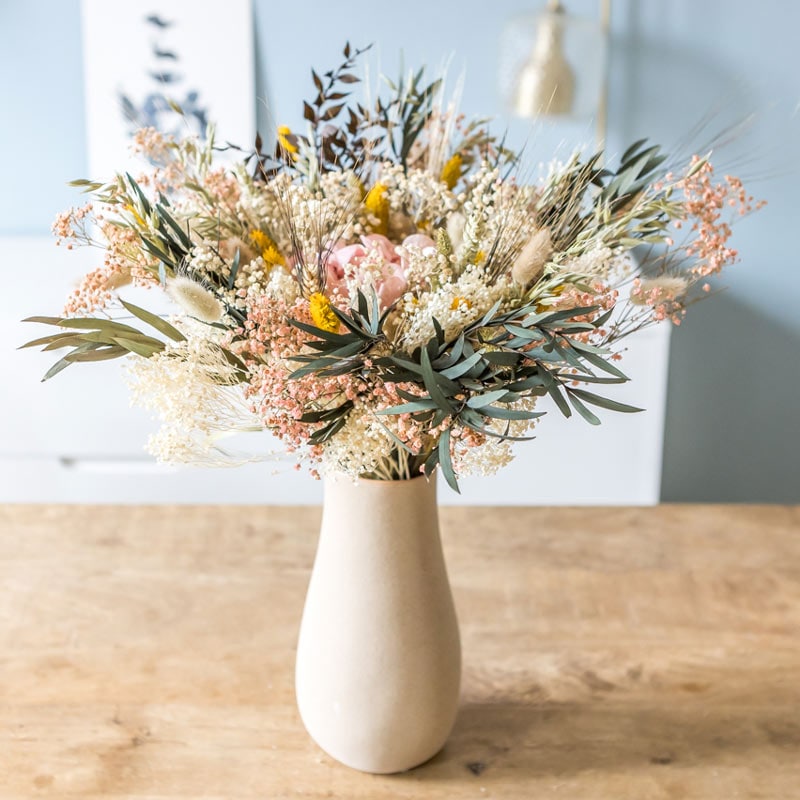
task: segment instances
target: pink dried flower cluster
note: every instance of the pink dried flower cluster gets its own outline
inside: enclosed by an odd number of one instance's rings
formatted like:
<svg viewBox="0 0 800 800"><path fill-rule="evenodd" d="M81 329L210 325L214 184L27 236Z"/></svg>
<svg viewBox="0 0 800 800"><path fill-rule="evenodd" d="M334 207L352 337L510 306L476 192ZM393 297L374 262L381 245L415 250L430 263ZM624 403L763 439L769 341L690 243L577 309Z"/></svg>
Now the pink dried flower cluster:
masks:
<svg viewBox="0 0 800 800"><path fill-rule="evenodd" d="M99 225L105 241L104 265L89 272L68 298L64 308L64 313L71 316L81 314L90 313L107 306L114 298L114 291L129 283L140 286L153 287L158 285L158 280L153 273L156 262L139 245L139 239L135 231L117 226L102 220Z"/></svg>
<svg viewBox="0 0 800 800"><path fill-rule="evenodd" d="M85 224L91 220L94 204L90 202L83 206L71 208L63 212L58 213L51 229L56 237L56 244L60 245L66 241L68 249L72 249L74 241L78 240L85 231Z"/></svg>
<svg viewBox="0 0 800 800"><path fill-rule="evenodd" d="M747 194L740 178L726 174L723 182L713 183L714 169L709 161L701 162L700 156L694 155L688 176L677 182L677 186L683 191L685 198L684 206L687 217L697 237L685 247L686 255L696 261L690 271L695 276L706 277L720 272L725 265L735 262L738 252L727 244L732 232L730 222L723 217L724 208L729 207L742 216L765 205L765 201L756 202L752 196ZM679 220L675 227L682 227Z"/></svg>
<svg viewBox="0 0 800 800"><path fill-rule="evenodd" d="M291 319L313 325L308 309L308 303L300 298L289 306L281 300L262 295L251 299L246 324L240 331L246 341L238 347L239 353L249 367L249 381L244 391L254 410L268 428L283 441L290 453L300 448L307 448L306 453L312 460L319 460L323 450L319 445L308 447L308 440L321 424L301 421L301 417L311 408L319 409L356 399L367 387L363 381L351 375L336 376L329 378L310 375L289 381L289 375L294 368L290 358L304 350L309 336L287 322Z"/></svg>

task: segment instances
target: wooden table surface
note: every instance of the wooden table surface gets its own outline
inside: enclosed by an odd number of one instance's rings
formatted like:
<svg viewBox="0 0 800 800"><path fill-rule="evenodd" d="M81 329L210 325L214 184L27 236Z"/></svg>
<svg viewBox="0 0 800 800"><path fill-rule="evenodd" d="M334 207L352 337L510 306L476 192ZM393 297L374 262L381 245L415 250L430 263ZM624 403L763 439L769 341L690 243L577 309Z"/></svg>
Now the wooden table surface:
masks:
<svg viewBox="0 0 800 800"><path fill-rule="evenodd" d="M462 627L464 666L462 707L450 742L430 763L401 776L370 776L339 766L307 739L294 706L293 653L320 517L318 508L0 506L0 798L131 798L144 799L411 798L520 798L636 798L800 798L800 507L663 506L655 509L442 509L441 518L449 570Z"/></svg>

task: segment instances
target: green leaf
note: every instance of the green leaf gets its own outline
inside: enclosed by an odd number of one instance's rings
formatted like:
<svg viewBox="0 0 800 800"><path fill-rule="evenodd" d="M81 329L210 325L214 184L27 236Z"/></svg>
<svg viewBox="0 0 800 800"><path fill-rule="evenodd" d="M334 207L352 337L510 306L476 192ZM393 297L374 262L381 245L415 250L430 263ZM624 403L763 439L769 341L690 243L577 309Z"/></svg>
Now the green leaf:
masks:
<svg viewBox="0 0 800 800"><path fill-rule="evenodd" d="M540 331L519 325L506 323L503 327L508 333L527 341L544 338Z"/></svg>
<svg viewBox="0 0 800 800"><path fill-rule="evenodd" d="M635 413L643 411L643 409L600 396L585 390L574 388L569 389L570 394L575 395L587 403L609 410L625 413Z"/></svg>
<svg viewBox="0 0 800 800"><path fill-rule="evenodd" d="M390 361L391 363L404 369L418 376L422 376L423 372L422 368L416 363L400 357L398 356L391 356Z"/></svg>
<svg viewBox="0 0 800 800"><path fill-rule="evenodd" d="M522 357L519 353L514 352L496 351L488 351L483 353L483 358L490 363L500 366L514 366L518 364Z"/></svg>
<svg viewBox="0 0 800 800"><path fill-rule="evenodd" d="M487 326L502 305L502 300L498 300L486 313L479 322L470 326L469 330L475 330L481 327Z"/></svg>
<svg viewBox="0 0 800 800"><path fill-rule="evenodd" d="M493 403L505 397L509 392L505 389L494 390L481 394L472 395L467 402L468 407L476 409L480 409Z"/></svg>
<svg viewBox="0 0 800 800"><path fill-rule="evenodd" d="M450 428L446 428L440 436L438 445L439 463L446 481L455 492L460 494L460 490L457 481L452 463L450 450L451 432Z"/></svg>
<svg viewBox="0 0 800 800"><path fill-rule="evenodd" d="M110 335L125 333L132 333L136 334L140 333L136 328L111 320L92 318L67 318L59 320L59 327L103 331L107 331Z"/></svg>
<svg viewBox="0 0 800 800"><path fill-rule="evenodd" d="M571 416L571 410L557 383L549 371L540 365L540 372L545 388L563 415L568 418Z"/></svg>
<svg viewBox="0 0 800 800"><path fill-rule="evenodd" d="M162 205L157 205L156 210L158 215L175 233L178 237L178 241L183 248L188 252L193 248L193 243L187 234L178 224Z"/></svg>
<svg viewBox="0 0 800 800"><path fill-rule="evenodd" d="M120 301L123 307L135 316L171 339L175 341L186 341L186 337L176 328L162 318L135 305L120 299Z"/></svg>
<svg viewBox="0 0 800 800"><path fill-rule="evenodd" d="M408 413L414 413L422 411L432 411L439 407L433 400L423 399L422 400L414 401L404 404L389 407L375 412L379 415L394 415Z"/></svg>
<svg viewBox="0 0 800 800"><path fill-rule="evenodd" d="M346 413L326 426L316 431L309 438L309 442L312 444L322 444L336 434L346 423L347 416Z"/></svg>
<svg viewBox="0 0 800 800"><path fill-rule="evenodd" d="M152 210L152 205L138 184L129 173L125 172L129 183L137 195L146 214L149 215Z"/></svg>
<svg viewBox="0 0 800 800"><path fill-rule="evenodd" d="M431 397L436 403L438 407L449 412L453 412L453 408L449 400L441 390L437 381L436 374L433 370L428 352L426 348L421 348L421 364L423 381L426 389Z"/></svg>
<svg viewBox="0 0 800 800"><path fill-rule="evenodd" d="M125 348L120 346L110 346L67 355L64 359L71 363L82 362L90 362L114 359L127 355L129 351Z"/></svg>
<svg viewBox="0 0 800 800"><path fill-rule="evenodd" d="M299 421L305 423L316 423L325 421L329 421L349 412L353 407L352 401L348 401L333 408L310 412L306 412L301 416Z"/></svg>
<svg viewBox="0 0 800 800"><path fill-rule="evenodd" d="M22 322L32 322L44 324L56 325L60 325L64 319L60 317L40 316L32 316L22 320Z"/></svg>
<svg viewBox="0 0 800 800"><path fill-rule="evenodd" d="M75 347L93 341L88 337L92 334L77 334L67 333L59 340L46 345L42 348L42 352L47 352L64 348L65 347ZM101 341L106 341L108 337L103 337Z"/></svg>
<svg viewBox="0 0 800 800"><path fill-rule="evenodd" d="M480 408L480 413L487 417L508 420L531 420L542 416L547 412L537 412L521 409L514 409L495 406Z"/></svg>
<svg viewBox="0 0 800 800"><path fill-rule="evenodd" d="M237 247L231 267L227 285L228 290L233 290L240 265L241 254L239 248Z"/></svg>
<svg viewBox="0 0 800 800"><path fill-rule="evenodd" d="M626 379L610 376L600 376L584 373L564 375L570 381L574 381L582 383L586 383L608 385L619 385L625 383Z"/></svg>
<svg viewBox="0 0 800 800"><path fill-rule="evenodd" d="M458 363L465 349L466 339L464 332L462 331L448 352L437 358L433 365L441 374L445 374L446 370Z"/></svg>
<svg viewBox="0 0 800 800"><path fill-rule="evenodd" d="M567 392L569 399L573 406L586 421L593 425L600 425L601 423L600 419L582 403L578 397L574 396L573 391L568 389Z"/></svg>
<svg viewBox="0 0 800 800"><path fill-rule="evenodd" d="M353 341L353 334L341 334L327 331L291 318L288 322L293 326L320 339L339 344L346 344ZM332 309L336 310L332 305Z"/></svg>
<svg viewBox="0 0 800 800"><path fill-rule="evenodd" d="M451 367L441 370L438 374L450 379L455 379L465 374L482 360L482 351L477 351L462 361Z"/></svg>
<svg viewBox="0 0 800 800"><path fill-rule="evenodd" d="M72 338L74 334L67 332L63 332L35 339L19 346L17 349L22 349L44 345L51 344L59 340ZM57 347L50 349L58 349Z"/></svg>
<svg viewBox="0 0 800 800"><path fill-rule="evenodd" d="M610 318L614 312L614 307L612 307L599 317L593 320L593 324L595 328L602 328L605 324Z"/></svg>
<svg viewBox="0 0 800 800"><path fill-rule="evenodd" d="M48 380L73 363L63 358L50 367L41 380L44 382Z"/></svg>
<svg viewBox="0 0 800 800"><path fill-rule="evenodd" d="M614 376L624 382L630 381L628 376L610 362L598 355L577 346L577 349L581 351L581 358L603 371Z"/></svg>
<svg viewBox="0 0 800 800"><path fill-rule="evenodd" d="M554 344L553 348L554 350L564 362L577 369L582 371L584 370L584 366L578 357L568 345L564 347Z"/></svg>
<svg viewBox="0 0 800 800"><path fill-rule="evenodd" d="M150 344L146 344L140 341L136 341L121 337L115 337L114 341L121 346L133 353L148 358L156 353L161 351L164 347L163 343L157 343L161 346L157 346Z"/></svg>
<svg viewBox="0 0 800 800"><path fill-rule="evenodd" d="M620 163L624 164L632 158L643 145L647 143L647 138L643 138L636 141L626 149L620 159Z"/></svg>

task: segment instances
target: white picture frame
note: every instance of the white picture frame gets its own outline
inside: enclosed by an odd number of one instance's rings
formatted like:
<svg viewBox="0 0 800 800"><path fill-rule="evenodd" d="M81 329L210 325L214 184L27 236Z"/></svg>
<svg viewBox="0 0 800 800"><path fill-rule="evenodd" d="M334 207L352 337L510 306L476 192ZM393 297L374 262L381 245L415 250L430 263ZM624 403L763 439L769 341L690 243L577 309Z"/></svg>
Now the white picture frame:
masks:
<svg viewBox="0 0 800 800"><path fill-rule="evenodd" d="M218 7L189 0L153 0L147 3L117 3L106 0L82 0L82 17L88 166L91 179L104 180L136 163L129 155L130 140L137 127L152 126L166 133L205 133L208 123L215 124L217 143L231 142L246 149L252 146L256 132L253 14L250 0L227 0L222 16ZM175 111L175 103L184 111L182 115Z"/></svg>

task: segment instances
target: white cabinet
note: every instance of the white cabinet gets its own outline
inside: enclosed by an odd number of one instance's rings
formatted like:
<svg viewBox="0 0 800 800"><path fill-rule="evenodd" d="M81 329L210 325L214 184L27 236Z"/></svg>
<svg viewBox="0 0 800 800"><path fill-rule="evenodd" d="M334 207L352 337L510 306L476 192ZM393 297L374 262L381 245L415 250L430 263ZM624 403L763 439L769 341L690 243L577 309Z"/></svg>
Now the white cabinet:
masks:
<svg viewBox="0 0 800 800"><path fill-rule="evenodd" d="M142 448L155 426L144 411L130 408L119 361L72 366L45 384L39 380L59 354L13 348L48 331L43 327L18 321L33 314L58 314L76 278L101 261L102 253L87 248L71 252L56 246L51 238L0 238L0 263L10 290L0 295L0 375L0 502L245 503L316 503L321 499L321 485L302 471L297 473L286 458L232 469L172 468L155 464ZM612 387L614 397L647 410L633 415L599 411L604 424L592 428L579 417L566 420L555 410L539 422L535 441L518 444L516 461L492 478L463 479L461 497L440 485L441 502L483 504L651 504L659 500L669 334L667 326L659 326L632 339L621 366L633 380L624 386ZM275 449L266 435L253 434L251 451Z"/></svg>

